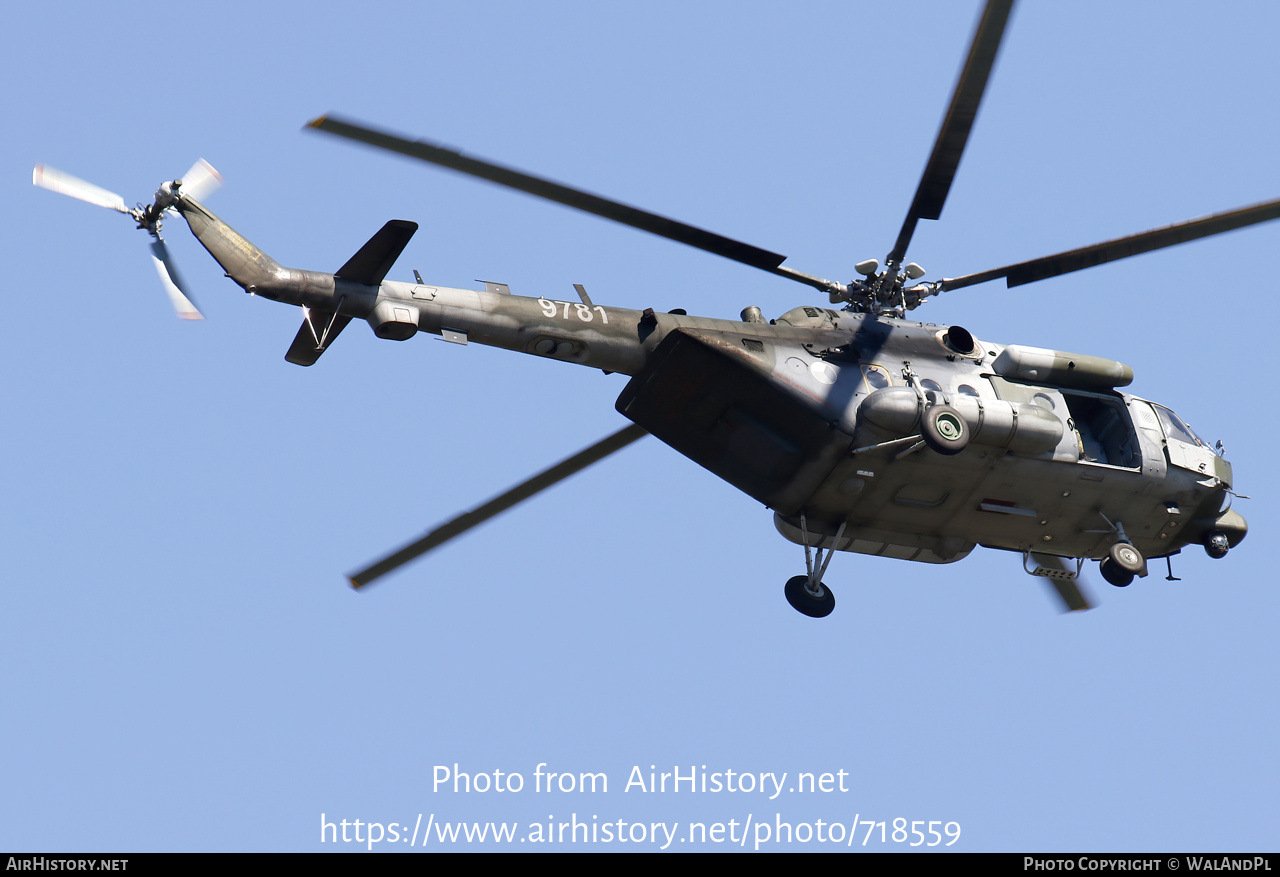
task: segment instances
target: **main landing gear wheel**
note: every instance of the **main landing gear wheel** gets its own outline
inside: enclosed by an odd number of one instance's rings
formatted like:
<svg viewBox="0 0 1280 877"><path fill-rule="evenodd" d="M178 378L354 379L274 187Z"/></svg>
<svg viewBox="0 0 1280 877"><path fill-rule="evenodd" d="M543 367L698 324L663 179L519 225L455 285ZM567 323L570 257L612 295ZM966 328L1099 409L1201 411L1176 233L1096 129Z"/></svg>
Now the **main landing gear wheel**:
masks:
<svg viewBox="0 0 1280 877"><path fill-rule="evenodd" d="M818 583L816 593L808 588L809 578L805 575L799 575L788 580L784 589L785 596L792 607L806 616L817 618L825 617L833 611L835 604L834 594L824 584Z"/></svg>
<svg viewBox="0 0 1280 877"><path fill-rule="evenodd" d="M938 453L949 456L957 454L964 450L969 441L969 431L963 416L953 407L943 404L936 404L928 407L923 413L921 436L928 447Z"/></svg>

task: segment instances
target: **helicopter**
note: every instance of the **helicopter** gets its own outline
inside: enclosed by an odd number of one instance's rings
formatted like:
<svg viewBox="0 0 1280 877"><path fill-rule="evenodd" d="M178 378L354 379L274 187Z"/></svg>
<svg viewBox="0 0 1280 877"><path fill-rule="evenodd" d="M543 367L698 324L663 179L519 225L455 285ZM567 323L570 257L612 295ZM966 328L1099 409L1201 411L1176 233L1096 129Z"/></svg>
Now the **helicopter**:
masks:
<svg viewBox="0 0 1280 877"><path fill-rule="evenodd" d="M754 306L732 320L597 305L580 285L576 301L514 295L502 283L471 290L385 279L418 226L393 219L335 273L285 268L213 215L202 203L218 176L205 164L160 187L152 204L129 209L118 196L48 168L37 167L35 183L127 214L152 236L155 265L180 317L199 318L162 244L162 218L178 214L233 281L255 295L302 307L302 323L284 358L297 365L313 366L354 317L366 320L378 338L403 341L425 331L457 344L479 343L629 376L615 406L632 424L349 577L357 589L643 436L653 435L772 510L779 534L804 548L806 573L789 579L783 591L794 609L817 618L831 613L836 600L822 580L836 550L941 564L961 560L979 545L1020 553L1025 571L1051 581L1068 610L1089 607L1078 583L1085 560L1098 560L1103 579L1121 588L1148 574L1147 562L1199 543L1214 558L1224 557L1248 532L1243 517L1227 506L1234 484L1230 464L1169 408L1123 392L1134 376L1128 365L1099 357L979 340L969 329L912 321L906 315L932 296L1003 277L1012 287L1279 217L1279 200L988 271L933 282L905 255L919 220L939 218L970 133L1014 3L991 0L984 10L935 144L899 235L885 259L858 262L854 281L835 282L785 266L782 255L490 162L330 116L309 122L309 128L397 152L571 206L800 282L826 296L827 307L801 305L770 321Z"/></svg>

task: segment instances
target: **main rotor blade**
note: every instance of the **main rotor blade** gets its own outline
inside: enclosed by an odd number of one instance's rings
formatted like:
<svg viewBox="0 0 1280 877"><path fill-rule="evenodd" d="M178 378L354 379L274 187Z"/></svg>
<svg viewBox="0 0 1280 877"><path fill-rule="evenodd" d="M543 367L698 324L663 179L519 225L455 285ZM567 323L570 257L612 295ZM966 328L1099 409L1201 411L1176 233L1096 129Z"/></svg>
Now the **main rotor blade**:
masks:
<svg viewBox="0 0 1280 877"><path fill-rule="evenodd" d="M152 256L157 272L178 317L187 320L204 320L203 316L194 305L184 289L174 263L163 240L156 239L151 242Z"/></svg>
<svg viewBox="0 0 1280 877"><path fill-rule="evenodd" d="M941 288L946 291L965 287L1004 277L1008 287L1017 286L1199 239L1280 218L1280 199L1270 201L1084 247L995 269L940 281Z"/></svg>
<svg viewBox="0 0 1280 877"><path fill-rule="evenodd" d="M970 46L970 50L910 209L887 261L895 265L901 264L919 218L937 220L940 216L977 114L982 97L1000 45L1014 0L988 0Z"/></svg>
<svg viewBox="0 0 1280 877"><path fill-rule="evenodd" d="M38 163L33 169L33 184L89 203L119 211L128 215L131 211L126 206L121 196L73 176Z"/></svg>
<svg viewBox="0 0 1280 877"><path fill-rule="evenodd" d="M483 160L422 140L412 140L326 115L306 123L309 127L442 166L540 197L716 254L827 291L839 288L840 284L782 266L785 256L562 184Z"/></svg>
<svg viewBox="0 0 1280 877"><path fill-rule="evenodd" d="M536 475L476 508L460 515L434 529L421 538L348 577L349 581L357 589L480 524L628 445L647 434L639 425L631 424L585 449Z"/></svg>

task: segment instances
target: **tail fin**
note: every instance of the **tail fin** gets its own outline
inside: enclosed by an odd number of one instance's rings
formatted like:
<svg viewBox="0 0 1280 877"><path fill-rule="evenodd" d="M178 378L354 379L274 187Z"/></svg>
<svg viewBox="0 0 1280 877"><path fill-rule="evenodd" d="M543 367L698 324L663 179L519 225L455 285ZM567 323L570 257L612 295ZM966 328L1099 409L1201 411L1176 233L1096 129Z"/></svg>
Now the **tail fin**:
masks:
<svg viewBox="0 0 1280 877"><path fill-rule="evenodd" d="M380 284L417 229L417 223L403 220L390 220L335 273L336 278L376 287ZM304 311L304 321L285 356L286 361L302 366L313 365L351 319L350 315L315 309Z"/></svg>
<svg viewBox="0 0 1280 877"><path fill-rule="evenodd" d="M337 277L372 286L379 286L418 228L418 224L411 221L401 220L390 220L372 238L335 273Z"/></svg>

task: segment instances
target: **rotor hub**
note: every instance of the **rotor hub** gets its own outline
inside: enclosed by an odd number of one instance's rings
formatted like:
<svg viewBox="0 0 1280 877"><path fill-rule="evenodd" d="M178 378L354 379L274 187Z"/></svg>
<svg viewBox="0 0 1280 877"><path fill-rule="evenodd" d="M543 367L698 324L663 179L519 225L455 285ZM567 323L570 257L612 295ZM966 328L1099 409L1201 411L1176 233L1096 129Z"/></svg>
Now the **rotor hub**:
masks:
<svg viewBox="0 0 1280 877"><path fill-rule="evenodd" d="M903 317L906 313L922 304L925 298L939 294L942 285L935 283L907 285L925 274L925 270L915 263L910 263L900 270L891 261L884 271L875 271L878 266L875 260L868 260L856 266L861 270L869 266L863 278L853 280L841 291L831 293L832 303L842 301L846 303L846 310L889 317Z"/></svg>

